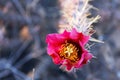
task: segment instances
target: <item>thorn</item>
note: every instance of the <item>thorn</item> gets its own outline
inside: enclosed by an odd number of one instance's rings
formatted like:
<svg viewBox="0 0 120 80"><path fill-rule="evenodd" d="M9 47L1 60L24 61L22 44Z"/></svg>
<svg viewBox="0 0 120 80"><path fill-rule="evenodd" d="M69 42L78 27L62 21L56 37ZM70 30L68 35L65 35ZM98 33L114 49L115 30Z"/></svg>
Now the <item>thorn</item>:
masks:
<svg viewBox="0 0 120 80"><path fill-rule="evenodd" d="M97 59L97 57L96 56L92 56L93 59Z"/></svg>
<svg viewBox="0 0 120 80"><path fill-rule="evenodd" d="M92 61L88 60L88 64L89 63Z"/></svg>

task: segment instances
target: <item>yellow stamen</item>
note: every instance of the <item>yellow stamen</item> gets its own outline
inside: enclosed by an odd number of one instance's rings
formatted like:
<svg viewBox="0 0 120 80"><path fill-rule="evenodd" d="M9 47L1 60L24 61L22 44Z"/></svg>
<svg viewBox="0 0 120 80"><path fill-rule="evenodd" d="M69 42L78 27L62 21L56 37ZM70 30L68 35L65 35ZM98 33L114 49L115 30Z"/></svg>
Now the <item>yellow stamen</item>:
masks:
<svg viewBox="0 0 120 80"><path fill-rule="evenodd" d="M63 59L67 59L71 61L71 62L75 62L78 61L80 56L79 55L79 48L73 43L64 42L66 43L62 45L60 50L59 54L62 60Z"/></svg>

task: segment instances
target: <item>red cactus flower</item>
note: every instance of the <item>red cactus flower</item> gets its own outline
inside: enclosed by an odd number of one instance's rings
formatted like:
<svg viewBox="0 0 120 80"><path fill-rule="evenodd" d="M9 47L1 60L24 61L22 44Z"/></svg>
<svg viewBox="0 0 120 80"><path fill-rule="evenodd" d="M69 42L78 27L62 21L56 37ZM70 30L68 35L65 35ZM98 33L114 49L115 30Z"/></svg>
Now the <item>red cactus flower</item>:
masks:
<svg viewBox="0 0 120 80"><path fill-rule="evenodd" d="M85 64L92 58L92 54L89 53L84 47L84 45L88 42L89 38L89 36L87 36L82 33L77 32L76 29L72 28L74 29L70 32L67 32L66 30L61 34L54 33L52 34L48 34L46 38L47 45L48 43L47 50L48 54L52 57L54 63L56 64L60 64L64 66L66 66L66 70L69 71L74 68L79 68L83 66L83 64Z"/></svg>

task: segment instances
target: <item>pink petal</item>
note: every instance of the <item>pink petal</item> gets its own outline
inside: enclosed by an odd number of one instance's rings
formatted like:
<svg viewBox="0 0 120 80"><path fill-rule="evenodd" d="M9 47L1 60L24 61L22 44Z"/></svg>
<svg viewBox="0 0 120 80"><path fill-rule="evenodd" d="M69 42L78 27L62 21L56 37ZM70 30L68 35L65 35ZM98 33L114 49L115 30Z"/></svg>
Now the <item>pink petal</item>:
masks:
<svg viewBox="0 0 120 80"><path fill-rule="evenodd" d="M70 38L74 39L76 39L74 40L79 39L79 33L75 30L77 29L73 28L70 34Z"/></svg>
<svg viewBox="0 0 120 80"><path fill-rule="evenodd" d="M68 32L65 30L61 35L67 38L69 38L70 34L70 32Z"/></svg>
<svg viewBox="0 0 120 80"><path fill-rule="evenodd" d="M82 50L81 49L82 53L80 60L74 65L76 68L79 68L83 66L83 64L86 64L88 60L90 60L92 58L92 54L89 53L84 47L84 46L80 40L79 43L79 44Z"/></svg>
<svg viewBox="0 0 120 80"><path fill-rule="evenodd" d="M76 68L80 68L81 67L88 62L88 59L89 61L92 57L92 54L88 53L89 52L84 52L81 57L79 61L74 65Z"/></svg>
<svg viewBox="0 0 120 80"><path fill-rule="evenodd" d="M46 42L52 46L58 46L65 42L65 41L69 39L69 35L70 33L65 30L62 34L58 34L54 33L52 34L48 34L46 38Z"/></svg>
<svg viewBox="0 0 120 80"><path fill-rule="evenodd" d="M82 67L82 63L84 59L84 54L82 54L80 60L75 64L74 65L75 68L79 68Z"/></svg>
<svg viewBox="0 0 120 80"><path fill-rule="evenodd" d="M65 59L63 63L61 64L66 66L66 70L69 71L71 70L73 66L70 62L69 60Z"/></svg>
<svg viewBox="0 0 120 80"><path fill-rule="evenodd" d="M73 66L69 64L67 64L66 67L67 71L70 71L71 70Z"/></svg>
<svg viewBox="0 0 120 80"><path fill-rule="evenodd" d="M84 46L88 41L89 39L89 36L87 36L82 33L77 32L75 28L73 28L70 34L70 38L76 41L76 42L81 41Z"/></svg>
<svg viewBox="0 0 120 80"><path fill-rule="evenodd" d="M60 64L61 59L60 58L57 52L58 52L57 46L56 48L54 48L50 45L48 45L47 50L48 55L50 55L51 56L54 63L56 64Z"/></svg>
<svg viewBox="0 0 120 80"><path fill-rule="evenodd" d="M80 40L83 45L85 45L89 40L90 36L83 35L81 32L81 35Z"/></svg>
<svg viewBox="0 0 120 80"><path fill-rule="evenodd" d="M62 39L63 38L58 36L61 34L48 34L46 38L46 42L51 45L57 45L61 44L64 40L64 38Z"/></svg>
<svg viewBox="0 0 120 80"><path fill-rule="evenodd" d="M56 64L60 64L61 60L58 54L54 53L53 53L49 56L51 56L54 63Z"/></svg>
<svg viewBox="0 0 120 80"><path fill-rule="evenodd" d="M56 52L55 51L52 47L51 47L47 47L47 53L50 55Z"/></svg>
<svg viewBox="0 0 120 80"><path fill-rule="evenodd" d="M82 63L82 64L86 64L92 57L93 55L92 54L87 52L88 53L85 53L83 62Z"/></svg>
<svg viewBox="0 0 120 80"><path fill-rule="evenodd" d="M91 59L93 55L87 51L84 47L84 46L79 40L79 45L80 45L84 55L84 59L82 63L86 64L88 60L90 60Z"/></svg>
<svg viewBox="0 0 120 80"><path fill-rule="evenodd" d="M62 45L58 46L53 46L48 44L47 49L47 53L49 54L54 53L58 53L61 46Z"/></svg>
<svg viewBox="0 0 120 80"><path fill-rule="evenodd" d="M84 47L84 44L80 41L79 40L79 45L81 48L82 52L85 51L86 51Z"/></svg>

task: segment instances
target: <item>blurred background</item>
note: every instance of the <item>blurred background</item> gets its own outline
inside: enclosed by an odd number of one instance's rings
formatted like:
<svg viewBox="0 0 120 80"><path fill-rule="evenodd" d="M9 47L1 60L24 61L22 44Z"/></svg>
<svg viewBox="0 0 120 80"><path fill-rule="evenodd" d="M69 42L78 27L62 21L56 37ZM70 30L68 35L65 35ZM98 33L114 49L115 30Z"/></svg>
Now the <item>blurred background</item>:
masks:
<svg viewBox="0 0 120 80"><path fill-rule="evenodd" d="M99 9L98 11L94 10L90 10L93 16L94 16L98 14L102 17L101 18L98 23L94 24L96 32L93 36L97 39L102 40L106 43L103 44L99 43L94 43L94 47L93 45L90 50L93 55L97 57L96 59L92 59L90 63L87 64L82 68L74 73L67 73L59 69L59 65L55 65L52 61L50 57L47 55L46 48L45 38L48 33L53 33L58 31L58 23L60 19L61 15L60 14L61 7L60 6L59 0L0 0L0 80L120 80L120 0L94 0L89 3Z"/></svg>

